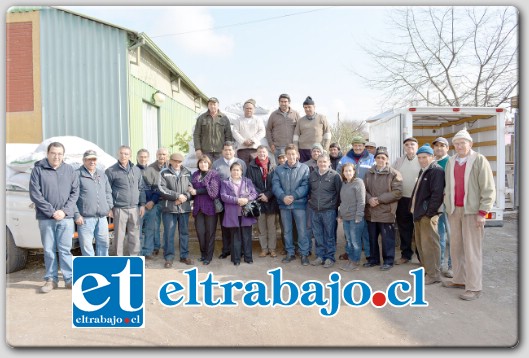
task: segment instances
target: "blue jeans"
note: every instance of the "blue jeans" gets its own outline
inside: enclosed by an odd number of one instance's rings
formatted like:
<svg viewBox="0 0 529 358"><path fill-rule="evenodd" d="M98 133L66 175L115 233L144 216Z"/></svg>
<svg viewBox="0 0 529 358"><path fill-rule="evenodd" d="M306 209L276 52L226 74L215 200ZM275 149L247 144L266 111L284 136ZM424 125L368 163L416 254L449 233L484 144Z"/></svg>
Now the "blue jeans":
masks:
<svg viewBox="0 0 529 358"><path fill-rule="evenodd" d="M334 209L319 211L312 210L312 232L313 232L316 244L316 256L322 258L324 261L328 259L334 262L335 261L336 243L335 235L336 221L336 210Z"/></svg>
<svg viewBox="0 0 529 358"><path fill-rule="evenodd" d="M370 246L369 231L368 233L367 223L365 223L364 226L364 228L362 234L362 242L364 250L364 252L366 260L368 260L371 254ZM365 218L364 221L365 222Z"/></svg>
<svg viewBox="0 0 529 358"><path fill-rule="evenodd" d="M83 256L94 256L93 240L95 237L96 249L95 255L99 256L108 256L109 244L109 239L108 222L106 217L83 217L84 225L78 225L77 232L78 230L80 248Z"/></svg>
<svg viewBox="0 0 529 358"><path fill-rule="evenodd" d="M280 212L283 225L284 233L285 250L287 251L287 256L295 256L295 251L292 234L293 226L293 220L295 221L298 237L298 245L302 256L308 256L309 244L306 233L306 213L305 209L281 209Z"/></svg>
<svg viewBox="0 0 529 358"><path fill-rule="evenodd" d="M38 221L44 253L45 269L46 270L44 280L52 280L57 283L59 282L58 273L58 267L60 265L64 281L69 284L72 280L72 257L71 250L74 231L74 222L72 218L67 218L58 221L53 219L39 219Z"/></svg>
<svg viewBox="0 0 529 358"><path fill-rule="evenodd" d="M306 233L308 245L308 252L314 252L312 251L313 245L313 237L315 237L312 227L313 226L312 221L314 210L313 211L307 203L306 212L307 224L306 229Z"/></svg>
<svg viewBox="0 0 529 358"><path fill-rule="evenodd" d="M179 237L180 259L184 259L188 257L188 249L189 233L188 229L189 213L177 213L163 212L162 217L164 228L164 259L167 261L173 261L175 256L174 241L176 226L178 223Z"/></svg>
<svg viewBox="0 0 529 358"><path fill-rule="evenodd" d="M156 205L150 210L145 209L145 213L142 219L142 224L144 237L143 241L142 250L142 256L148 256L152 255L153 251L156 247L156 234L158 234L158 250L160 246L159 239L160 230L159 232L159 224L157 227L157 218L159 213L157 210L161 210L161 206Z"/></svg>
<svg viewBox="0 0 529 358"><path fill-rule="evenodd" d="M448 223L447 214L443 212L439 217L438 226L438 233L440 237L440 243L441 251L440 262L441 268L445 268L445 267L450 269L452 266L450 253L450 249L449 228ZM444 265L445 250L448 254L447 264Z"/></svg>
<svg viewBox="0 0 529 358"><path fill-rule="evenodd" d="M346 251L350 260L355 262L359 262L361 257L362 248L363 234L366 230L367 233L367 226L365 220L363 219L357 224L354 219L352 220L343 220L343 228L346 241ZM366 247L368 248L367 253L369 250L369 245Z"/></svg>
<svg viewBox="0 0 529 358"><path fill-rule="evenodd" d="M383 223L367 221L366 220L368 228L370 240L370 245L371 255L368 262L374 264L380 265L380 249L378 243L378 238L381 234L382 256L384 265L385 264L393 266L395 253L395 224L391 223Z"/></svg>

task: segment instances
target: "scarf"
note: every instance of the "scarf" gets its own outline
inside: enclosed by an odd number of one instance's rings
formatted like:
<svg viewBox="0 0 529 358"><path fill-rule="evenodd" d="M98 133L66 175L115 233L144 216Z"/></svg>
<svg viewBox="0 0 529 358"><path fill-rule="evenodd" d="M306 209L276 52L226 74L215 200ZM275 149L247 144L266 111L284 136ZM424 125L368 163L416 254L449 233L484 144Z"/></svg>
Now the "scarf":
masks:
<svg viewBox="0 0 529 358"><path fill-rule="evenodd" d="M366 155L367 150L365 148L364 151L362 153L358 154L355 153L354 150L351 149L347 154L348 157L352 158L355 162L356 163L358 163L361 158L365 155Z"/></svg>
<svg viewBox="0 0 529 358"><path fill-rule="evenodd" d="M267 157L264 161L260 161L258 157L256 157L255 160L256 164L261 168L262 176L263 181L266 182L266 179L268 174L268 170L269 158Z"/></svg>

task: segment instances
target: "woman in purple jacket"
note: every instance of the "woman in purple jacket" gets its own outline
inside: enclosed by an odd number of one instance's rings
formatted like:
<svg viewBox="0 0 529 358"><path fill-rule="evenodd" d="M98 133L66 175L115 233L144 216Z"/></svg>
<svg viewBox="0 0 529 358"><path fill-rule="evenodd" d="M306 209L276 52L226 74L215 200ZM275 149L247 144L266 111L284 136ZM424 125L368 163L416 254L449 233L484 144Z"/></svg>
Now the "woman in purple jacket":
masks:
<svg viewBox="0 0 529 358"><path fill-rule="evenodd" d="M224 203L224 217L222 225L230 230L231 242L231 259L235 266L240 265L241 251L241 244L244 255L244 261L249 264L253 264L252 253L252 225L256 223L257 219L242 216L242 206L246 205L249 201L257 199L257 192L251 180L242 176L243 172L242 165L236 162L230 166L230 178L221 182L221 199Z"/></svg>
<svg viewBox="0 0 529 358"><path fill-rule="evenodd" d="M203 265L209 265L213 257L217 218L215 211L214 199L219 197L221 180L218 172L211 168L212 164L210 159L204 155L197 163L198 170L193 173L191 182L193 186L188 189L190 194L194 196L193 213L195 220L195 228L197 233L201 254L199 261L202 261Z"/></svg>

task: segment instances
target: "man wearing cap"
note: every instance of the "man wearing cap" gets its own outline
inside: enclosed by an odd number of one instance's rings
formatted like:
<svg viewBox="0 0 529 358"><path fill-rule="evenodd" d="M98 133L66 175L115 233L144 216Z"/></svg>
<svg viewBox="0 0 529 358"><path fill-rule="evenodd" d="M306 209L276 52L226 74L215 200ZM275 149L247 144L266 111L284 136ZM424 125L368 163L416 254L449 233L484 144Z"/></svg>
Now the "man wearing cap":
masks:
<svg viewBox="0 0 529 358"><path fill-rule="evenodd" d="M192 196L188 189L191 185L191 172L186 168L181 165L185 157L180 153L171 154L168 167L161 170L158 188L161 194L162 206L162 217L164 228L164 257L165 261L164 268L172 268L175 255L174 241L176 226L178 225L179 244L180 252L180 262L189 265L193 265L193 260L188 257L189 253L188 247L189 237L188 223L191 210L191 206L190 201Z"/></svg>
<svg viewBox="0 0 529 358"><path fill-rule="evenodd" d="M74 215L74 219L77 227L80 248L83 256L108 256L109 242L109 236L107 216L112 216L112 210L113 204L111 187L105 174L102 169L97 168L97 153L93 150L87 150L83 155L83 164L77 171L79 178L79 186L80 190ZM95 254L93 247L93 239L95 239L96 249Z"/></svg>
<svg viewBox="0 0 529 358"><path fill-rule="evenodd" d="M466 289L459 297L464 300L475 300L481 296L482 288L483 246L485 218L492 207L496 197L496 193L494 179L490 164L484 156L472 150L473 140L467 130L460 130L452 139L456 154L449 159L445 169L445 177L446 183L444 201L450 227L450 235L451 243L450 247L453 269L453 280L443 282L444 287Z"/></svg>
<svg viewBox="0 0 529 358"><path fill-rule="evenodd" d="M238 145L237 157L244 161L248 166L256 155L257 149L266 133L263 121L253 115L256 103L254 99L249 99L243 104L244 115L234 120L232 132L234 138Z"/></svg>
<svg viewBox="0 0 529 358"><path fill-rule="evenodd" d="M303 103L303 107L306 115L298 120L294 132L293 142L298 148L300 156L300 162L304 163L311 158L311 149L314 143L320 143L325 151L328 151L331 140L331 134L330 127L325 116L315 112L315 104L312 98L309 95Z"/></svg>
<svg viewBox="0 0 529 358"><path fill-rule="evenodd" d="M421 167L418 179L412 194L411 211L413 215L415 228L414 233L415 241L420 258L426 273L424 284L428 285L441 282L440 261L440 242L437 230L439 216L441 213L440 209L443 199L445 182L444 171L434 160L434 152L428 143L418 148L417 157Z"/></svg>
<svg viewBox="0 0 529 358"><path fill-rule="evenodd" d="M298 112L290 108L290 104L291 100L289 94L281 94L279 97L279 108L275 111L271 113L266 126L266 139L273 154L278 158L279 153L284 153L285 147L293 142L294 130L300 117Z"/></svg>
<svg viewBox="0 0 529 358"><path fill-rule="evenodd" d="M438 232L440 239L440 247L441 251L440 258L441 271L442 275L449 278L453 277L452 265L450 253L450 241L448 221L444 205L444 203L441 208L441 213L439 217ZM449 146L448 140L443 137L438 137L433 142L433 149L436 163L440 165L444 171L449 158L448 154ZM445 264L445 257L447 258Z"/></svg>
<svg viewBox="0 0 529 358"><path fill-rule="evenodd" d="M331 162L331 168L336 171L337 170L337 166L339 162L343 156L340 146L338 143L335 142L330 144L329 149L329 155Z"/></svg>
<svg viewBox="0 0 529 358"><path fill-rule="evenodd" d="M382 254L383 262L379 269L385 271L390 270L394 266L395 250L395 218L397 207L397 203L402 194L402 177L400 173L389 165L389 155L386 147L378 147L375 157L375 163L371 169L366 173L364 180L366 191L366 206L365 217L368 228L370 243L370 255L363 267L373 267L380 265L379 235L381 238Z"/></svg>
<svg viewBox="0 0 529 358"><path fill-rule="evenodd" d="M44 254L45 272L44 277L45 283L40 289L40 293L47 293L57 288L59 279L58 273L59 265L67 289L72 289L72 256L71 251L74 228L73 218L76 204L79 194L79 178L72 166L64 162L65 147L61 142L51 142L47 148L47 157L35 163L30 175L29 191L30 199L34 203Z"/></svg>
<svg viewBox="0 0 529 358"><path fill-rule="evenodd" d="M231 129L231 125L227 116L220 112L218 107L219 103L217 98L211 97L208 101L208 111L200 115L197 119L193 135L194 145L196 157L199 159L204 155L208 155L212 162L220 158L224 142L234 140Z"/></svg>
<svg viewBox="0 0 529 358"><path fill-rule="evenodd" d="M347 163L353 164L355 168L356 177L360 179L364 179L367 172L375 164L374 155L367 150L365 146L365 140L361 135L357 135L352 138L351 145L352 143L352 149L347 152L338 163L336 171L340 174L343 165ZM368 260L370 256L370 244L367 226L365 224L362 236L362 243L366 259ZM348 253L344 253L338 256L340 260L349 260Z"/></svg>
<svg viewBox="0 0 529 358"><path fill-rule="evenodd" d="M124 256L125 236L127 243L128 253L131 257L140 255L141 248L140 233L141 232L140 219L144 214L146 199L145 200L144 184L140 168L136 166L130 161L131 155L131 148L125 145L121 145L118 151L118 162L106 169L105 173L108 179L112 190L113 204L114 232L114 239L112 242L112 252L119 256Z"/></svg>
<svg viewBox="0 0 529 358"><path fill-rule="evenodd" d="M376 152L376 143L374 142L369 141L365 143L365 147L368 152L374 155Z"/></svg>
<svg viewBox="0 0 529 358"><path fill-rule="evenodd" d="M392 166L401 173L403 181L403 190L401 199L399 200L396 215L396 220L401 243L400 248L402 257L394 263L398 265L407 263L412 259L413 253L412 245L413 239L414 221L410 209L412 192L417 180L419 172L421 168L416 155L418 148L418 143L417 139L413 137L409 137L404 140L403 145L405 154L397 159Z"/></svg>

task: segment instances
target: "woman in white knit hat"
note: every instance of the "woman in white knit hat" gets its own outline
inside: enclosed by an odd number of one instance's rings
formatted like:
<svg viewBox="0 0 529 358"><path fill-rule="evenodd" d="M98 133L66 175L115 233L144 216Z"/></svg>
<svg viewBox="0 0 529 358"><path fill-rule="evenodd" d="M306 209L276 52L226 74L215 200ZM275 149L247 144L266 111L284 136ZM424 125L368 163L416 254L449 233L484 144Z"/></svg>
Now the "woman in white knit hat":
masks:
<svg viewBox="0 0 529 358"><path fill-rule="evenodd" d="M472 150L473 140L467 130L461 130L452 139L456 154L449 159L445 169L445 177L446 183L444 201L449 222L451 235L451 244L450 251L452 260L453 280L443 282L443 287L466 289L459 297L464 300L475 300L481 296L482 286L482 246L484 235L485 217L491 209L496 195L493 174L488 160L482 155Z"/></svg>

